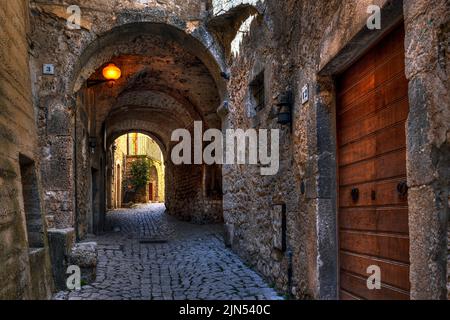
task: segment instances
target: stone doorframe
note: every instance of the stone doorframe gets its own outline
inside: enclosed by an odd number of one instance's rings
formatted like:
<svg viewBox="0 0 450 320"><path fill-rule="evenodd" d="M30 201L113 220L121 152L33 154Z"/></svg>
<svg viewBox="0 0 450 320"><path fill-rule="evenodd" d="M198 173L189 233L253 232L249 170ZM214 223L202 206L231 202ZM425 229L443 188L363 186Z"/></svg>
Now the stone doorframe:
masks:
<svg viewBox="0 0 450 320"><path fill-rule="evenodd" d="M318 208L318 254L322 264L319 271L320 298L338 298L339 284L337 198L338 191L337 176L336 107L336 94L334 77L349 67L378 41L400 23L405 23L406 40L405 38L406 73L409 83L410 112L407 123L407 169L409 192L408 198L409 208L411 299L447 299L447 233L449 211L448 206L450 171L450 142L448 136L450 120L448 113L443 112L441 119L433 119L432 112L449 106L449 96L441 72L446 73L445 67L436 65L440 60L433 45L424 45L418 48L420 41L429 41L437 46L443 40L436 39L441 33L443 25L448 27L448 20L428 26L430 30L423 30L424 22L427 18L425 4L381 0L382 30L369 30L366 25L369 16L364 12L350 20L342 18L349 12L342 11L337 13L321 42L321 54L316 86L316 97L314 102L317 114L317 139L319 159L319 177L318 190L320 198L333 200ZM417 37L428 37L421 40ZM447 9L442 1L442 7ZM335 243L329 239L336 239Z"/></svg>

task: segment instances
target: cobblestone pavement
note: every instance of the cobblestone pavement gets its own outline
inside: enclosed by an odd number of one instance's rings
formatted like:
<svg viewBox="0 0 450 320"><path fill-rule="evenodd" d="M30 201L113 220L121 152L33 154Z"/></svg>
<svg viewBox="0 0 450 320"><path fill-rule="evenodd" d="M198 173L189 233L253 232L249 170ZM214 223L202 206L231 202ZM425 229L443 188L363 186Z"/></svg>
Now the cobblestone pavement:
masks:
<svg viewBox="0 0 450 320"><path fill-rule="evenodd" d="M269 287L258 274L250 269L232 252L223 245L222 226L217 225L201 226L179 221L164 214L165 206L160 205L144 205L132 210L117 210L108 214L108 229L114 230L104 235L88 240L98 242L99 252L96 283L83 287L81 291L61 292L55 295L54 299L85 300L244 300L272 300L281 299L274 290ZM144 243L153 241L167 243Z"/></svg>

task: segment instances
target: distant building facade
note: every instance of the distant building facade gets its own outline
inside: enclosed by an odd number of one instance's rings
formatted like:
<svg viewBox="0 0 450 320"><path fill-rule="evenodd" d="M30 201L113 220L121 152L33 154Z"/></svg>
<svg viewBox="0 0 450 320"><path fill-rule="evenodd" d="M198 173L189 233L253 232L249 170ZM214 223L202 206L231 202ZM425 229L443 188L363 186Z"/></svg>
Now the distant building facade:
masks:
<svg viewBox="0 0 450 320"><path fill-rule="evenodd" d="M153 203L164 202L165 196L165 168L163 155L160 148L156 142L147 135L139 133L130 133L117 138L113 146L114 152L114 173L111 186L111 200L112 198L111 208L119 208L130 203ZM136 192L133 187L129 182L130 176L130 169L133 161L145 159L150 163L150 180L147 185Z"/></svg>

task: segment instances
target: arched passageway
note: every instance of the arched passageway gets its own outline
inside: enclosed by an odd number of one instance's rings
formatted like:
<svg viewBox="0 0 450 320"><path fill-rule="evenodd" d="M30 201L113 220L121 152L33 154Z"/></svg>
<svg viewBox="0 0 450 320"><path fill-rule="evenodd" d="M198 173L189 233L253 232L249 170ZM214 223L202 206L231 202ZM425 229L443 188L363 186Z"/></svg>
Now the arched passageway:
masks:
<svg viewBox="0 0 450 320"><path fill-rule="evenodd" d="M124 180L126 163L117 162L114 156L117 146L115 142L121 136L132 132L145 134L152 138L161 150L165 169L165 191L164 200L169 214L183 220L198 223L215 223L223 221L220 167L211 167L204 165L173 165L170 155L175 143L171 141L172 133L178 129L186 129L193 134L195 121L201 122L204 129L221 128L221 121L216 111L225 93L218 65L200 41L170 25L155 23L136 23L115 28L107 32L86 48L74 67L73 82L68 86L74 90L77 113L76 125L77 137L76 145L83 149L83 140L89 145L89 156L79 157L76 162L77 206L77 218L78 236L82 238L91 231L98 232L104 228L106 211L111 208L118 208L132 201L127 198L127 185L116 180L120 174ZM84 191L85 176L84 169L90 166L96 168L101 172L101 177L97 182L92 176L91 181L96 182L97 198L92 210L84 205L90 195ZM121 77L113 82L101 82L104 68L111 63L121 69ZM146 187L144 199L159 202L160 195L155 194L160 187L154 178ZM84 225L92 219L92 231ZM117 165L121 166L121 173L117 172Z"/></svg>
<svg viewBox="0 0 450 320"><path fill-rule="evenodd" d="M66 290L68 264L95 271L98 250L98 278L94 285L72 298L260 298L267 288L217 239L221 239L284 294L300 299L447 299L449 290L449 255L450 109L448 49L450 8L448 0L420 1L377 1L377 6L361 0L284 0L186 0L182 1L134 0L2 1L0 12L0 178L0 299L50 299L53 289ZM249 165L227 161L225 166L175 165L170 155L175 148L170 136L177 128L192 134L198 121L204 129L242 130L259 129L273 131L279 138L270 137L271 157L277 168L268 175L263 153ZM116 162L114 143L122 134L147 134L159 146L164 160L166 192L161 197L160 178L152 168L141 200L129 199L129 184L123 182L125 163ZM153 203L121 210L126 204L164 199L167 207ZM114 83L103 81L105 67L109 66ZM372 285L366 286L367 270L374 270ZM207 222L222 222L223 215L226 225L198 225Z"/></svg>
<svg viewBox="0 0 450 320"><path fill-rule="evenodd" d="M140 133L133 132L123 135L116 139L111 146L112 150L110 161L112 167L116 166L116 170L112 176L107 176L107 181L108 209L117 209L129 207L135 204L158 203L165 203L165 163L163 154L158 144L150 136Z"/></svg>

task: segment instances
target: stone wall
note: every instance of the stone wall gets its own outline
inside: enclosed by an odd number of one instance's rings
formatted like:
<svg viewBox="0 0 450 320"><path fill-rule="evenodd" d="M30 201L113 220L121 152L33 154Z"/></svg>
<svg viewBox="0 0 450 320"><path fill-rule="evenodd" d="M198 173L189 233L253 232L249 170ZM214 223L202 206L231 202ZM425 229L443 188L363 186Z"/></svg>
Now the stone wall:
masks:
<svg viewBox="0 0 450 320"><path fill-rule="evenodd" d="M29 30L28 5L26 1L16 1L0 0L0 7L0 147L0 283L0 299L45 299L51 296L53 286L46 233L46 225L42 201L43 200L39 167L39 159L36 123L36 113L33 107L30 81L27 34ZM26 217L35 221L27 221Z"/></svg>
<svg viewBox="0 0 450 320"><path fill-rule="evenodd" d="M32 22L31 68L33 76L34 103L38 113L39 143L42 151L41 169L45 194L45 204L49 218L55 228L61 229L77 227L80 239L90 230L89 223L93 221L93 231L101 229L105 208L103 197L111 207L112 153L107 149L109 141L105 141L105 128L107 140L112 135L135 131L159 134L161 145L167 146L170 133L167 124L182 127L189 126L191 121L200 117L193 105L194 100L198 109L205 108L204 114L213 113L220 103L218 93L224 96L225 90L220 73L225 67L222 50L207 29L203 21L210 6L209 1L136 1L126 0L102 1L73 0L70 5L77 5L81 10L80 29L69 29L66 21L71 15L68 4L57 1L31 0ZM98 86L87 89L85 80L101 76L101 66L115 57L127 58L124 61L147 55L147 64L161 69L161 78L145 77L145 70L129 68L129 75L124 74L121 83L110 90L100 90ZM134 96L126 95L127 85L135 83L140 91L152 86L160 87L163 81L174 81L167 86L172 92L156 94L161 111L142 118L138 112L126 112L126 115L111 113L117 122L109 125L107 119L110 109L117 105L118 109L139 103L144 107L155 108L159 105L143 105L151 100L131 101ZM175 72L172 78L173 64L180 65L186 61L192 75L197 76L207 89L192 85L197 81L185 81L183 73ZM78 98L83 95L92 96L94 92L96 97L79 109ZM124 120L141 121L145 126L123 128ZM44 75L41 70L44 64L53 64L55 74ZM95 138L96 146L94 153L84 154L90 147L86 137ZM152 55L156 49L164 59L154 59ZM80 118L83 114L83 107L88 118L88 125ZM92 219L89 215L89 203L92 203ZM178 114L174 119L164 113ZM176 104L176 109L171 108L168 101ZM108 191L104 193L105 177ZM215 115L215 127L220 124ZM190 93L189 99L180 95ZM135 68L142 62L137 60ZM139 88L138 79L143 82ZM175 59L169 55L179 55ZM121 128L111 132L116 126ZM136 118L126 120L127 116ZM78 129L74 130L76 120ZM163 61L174 61L167 64ZM74 162L83 159L81 163Z"/></svg>
<svg viewBox="0 0 450 320"><path fill-rule="evenodd" d="M407 126L408 146L407 162L410 212L411 254L411 269L412 299L446 299L447 295L446 280L448 250L447 245L447 228L450 212L448 200L450 188L450 85L450 6L448 1L404 1L404 9L406 36L406 75L409 81L410 113Z"/></svg>
<svg viewBox="0 0 450 320"><path fill-rule="evenodd" d="M200 199L202 192L202 173L201 166L190 166L186 165L176 166L168 162L166 174L166 196L168 213L184 221L191 221L193 216L197 215L199 208L195 203Z"/></svg>
<svg viewBox="0 0 450 320"><path fill-rule="evenodd" d="M294 1L266 1L266 13L254 20L249 33L244 39L238 56L234 58L230 55L231 77L228 88L230 95L230 113L226 119L226 128L269 128L280 129L280 171L276 176L262 177L258 167L246 166L224 166L224 211L225 221L232 233L232 246L246 260L275 284L278 289L294 294L297 298L323 298L336 296L333 292L321 295L318 280L319 269L318 252L318 207L331 205L333 199L324 199L317 193L319 154L317 148L317 111L312 102L301 107L298 96L302 84L309 83L313 89L316 78L317 51L321 35L339 6L340 1L326 1L319 5L307 2L300 4ZM291 89L296 97L293 112L293 127L279 125L272 109L280 94ZM272 217L274 206L279 204L286 205L287 225L287 249L284 253L273 245L273 225L277 223ZM249 84L261 74L265 75L265 108L256 113ZM289 280L288 273L293 268L293 277ZM331 270L329 277L335 277L335 271ZM302 183L305 187L305 193L300 192ZM335 239L326 239L333 245ZM323 21L319 25L314 21Z"/></svg>
<svg viewBox="0 0 450 320"><path fill-rule="evenodd" d="M154 141L148 136L143 134L137 133L127 134L129 141L129 155L135 156L138 155L146 155L155 160L161 162L162 160L162 153L158 144Z"/></svg>
<svg viewBox="0 0 450 320"><path fill-rule="evenodd" d="M166 179L165 177L166 173L166 169L163 163L162 163L156 167L157 173L157 179L158 183L157 188L158 191L157 196L159 202L165 202L165 187Z"/></svg>
<svg viewBox="0 0 450 320"><path fill-rule="evenodd" d="M270 1L263 2L264 7L253 21L236 54L227 53L231 67L231 78L228 84L229 99L228 114L224 119L224 128L269 128L280 129L280 171L276 176L260 177L258 167L224 165L224 215L233 248L278 288L299 298L333 299L337 297L337 245L336 196L335 93L333 76L344 70L392 26L401 21L404 11L407 36L407 71L410 82L410 98L412 105L408 131L410 202L411 211L412 271L412 298L442 298L445 290L446 235L448 207L442 199L448 195L448 143L450 122L448 112L448 37L442 42L448 32L448 2L394 1L376 1L382 9L383 29L378 32L364 32L368 17L367 6L374 1ZM294 93L293 119L292 127L279 125L273 111L279 95L289 90ZM287 229L287 247L285 253L274 246L273 228L280 224L272 210L281 204L286 207ZM256 113L251 88L252 81L263 74L265 81L265 109ZM309 102L301 104L300 93L304 85L309 85ZM215 30L220 30L220 18L212 22ZM244 20L230 10L230 19ZM419 128L428 128L423 139L418 132Z"/></svg>
<svg viewBox="0 0 450 320"><path fill-rule="evenodd" d="M241 6L248 5L252 5L254 6L258 4L263 4L265 0L212 0L212 7L213 15L216 15L225 14L231 10Z"/></svg>
<svg viewBox="0 0 450 320"><path fill-rule="evenodd" d="M219 223L223 222L223 215L222 198L209 197L205 192L204 179L204 168L200 165L185 165L175 166L169 162L166 168L166 205L168 213L176 217L181 220L188 221L199 224L212 223Z"/></svg>
<svg viewBox="0 0 450 320"><path fill-rule="evenodd" d="M85 101L84 97L80 97L77 104L76 117L75 147L74 154L75 160L74 162L76 167L75 171L76 191L76 220L77 236L81 239L85 238L87 234L93 232L92 201L91 162L91 153L90 138L89 134L90 130L89 125L89 119L91 118L90 111L88 108L89 104Z"/></svg>
<svg viewBox="0 0 450 320"><path fill-rule="evenodd" d="M109 198L112 200L108 204L108 209L120 208L123 204L124 188L123 180L124 174L124 170L126 166L126 156L128 151L127 136L128 135L124 135L116 139L112 148L112 165L113 169L111 171L112 174L110 187L111 191L106 193L110 194ZM118 187L120 189L118 194L117 190L118 192Z"/></svg>

